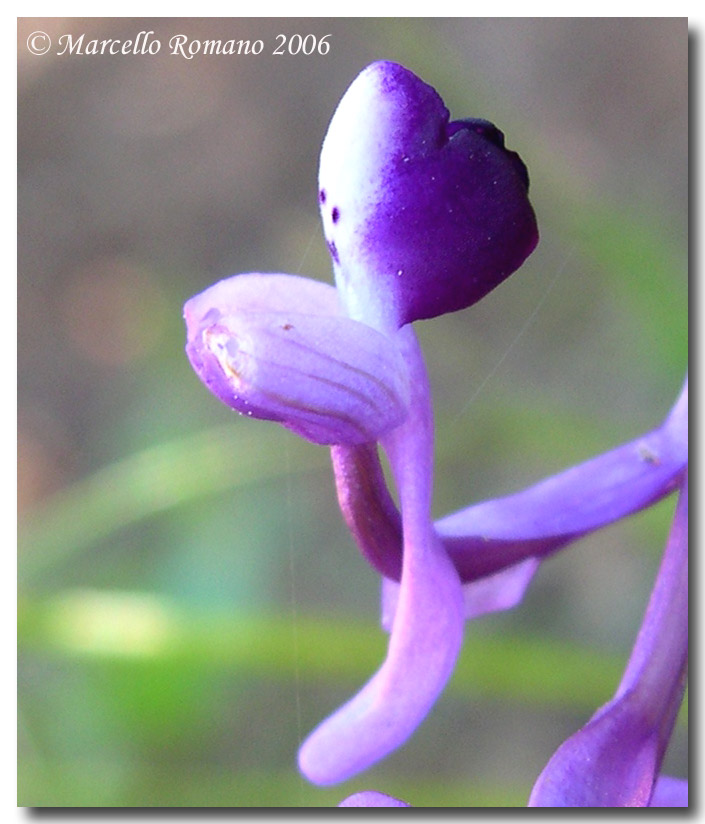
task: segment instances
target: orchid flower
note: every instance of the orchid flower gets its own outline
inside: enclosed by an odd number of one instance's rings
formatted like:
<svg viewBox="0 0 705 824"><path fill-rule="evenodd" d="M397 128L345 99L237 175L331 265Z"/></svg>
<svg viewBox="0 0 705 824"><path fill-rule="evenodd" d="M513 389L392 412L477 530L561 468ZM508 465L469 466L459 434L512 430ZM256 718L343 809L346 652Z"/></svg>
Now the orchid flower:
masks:
<svg viewBox="0 0 705 824"><path fill-rule="evenodd" d="M365 69L348 89L335 112L322 147L319 174L319 200L325 237L332 258L336 287L293 275L252 273L225 279L186 302L187 354L194 369L212 393L241 414L276 421L310 441L330 446L341 513L364 555L383 578L383 622L391 634L384 664L359 693L318 727L300 747L299 768L313 783L332 784L356 775L404 743L421 722L451 675L460 647L465 618L518 604L541 559L582 535L649 505L678 486L687 460L683 433L688 390L661 427L648 435L514 495L471 506L434 524L431 519L433 427L429 381L411 323L471 306L516 270L533 250L539 237L528 195L528 173L519 156L505 147L503 133L485 120L453 121L436 91L397 63L377 62ZM399 499L397 510L378 462L380 446L388 456Z"/></svg>
<svg viewBox="0 0 705 824"><path fill-rule="evenodd" d="M337 289L293 276L255 274L235 276L217 284L186 303L187 353L196 372L216 396L243 414L277 421L310 440L337 448L372 450L379 442L388 454L400 497L401 586L386 660L366 687L306 739L298 756L302 772L317 784L335 783L356 774L403 743L423 719L452 672L461 643L464 614L460 579L431 522L432 454L432 414L428 379L410 322L470 306L512 273L532 251L537 241L536 221L527 197L528 175L518 155L505 149L502 132L483 120L452 121L439 95L404 67L381 61L364 70L344 96L332 120L321 151L319 197L325 235L332 256Z"/></svg>

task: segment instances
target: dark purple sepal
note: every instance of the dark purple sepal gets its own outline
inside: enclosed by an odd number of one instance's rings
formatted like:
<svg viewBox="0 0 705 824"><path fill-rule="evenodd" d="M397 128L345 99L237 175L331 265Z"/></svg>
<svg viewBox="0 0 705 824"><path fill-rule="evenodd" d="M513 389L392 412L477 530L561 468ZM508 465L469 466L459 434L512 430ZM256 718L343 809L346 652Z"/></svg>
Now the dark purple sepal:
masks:
<svg viewBox="0 0 705 824"><path fill-rule="evenodd" d="M451 122L439 94L404 67L387 61L369 65L349 87L332 120L322 148L319 178L324 233L330 248L335 248L334 265L338 287L351 315L378 326L392 327L472 306L516 270L536 246L538 235L535 217L528 199L526 168L516 153L506 150L502 133L486 121L472 120Z"/></svg>

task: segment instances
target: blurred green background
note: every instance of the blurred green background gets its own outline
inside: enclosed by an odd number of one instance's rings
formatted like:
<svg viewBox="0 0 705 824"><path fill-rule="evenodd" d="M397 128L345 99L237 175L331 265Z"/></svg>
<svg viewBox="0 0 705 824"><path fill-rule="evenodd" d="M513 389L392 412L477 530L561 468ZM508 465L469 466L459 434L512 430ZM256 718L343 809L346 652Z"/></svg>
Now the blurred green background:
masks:
<svg viewBox="0 0 705 824"><path fill-rule="evenodd" d="M330 280L330 268L316 213L317 156L330 116L348 84L366 64L381 57L401 62L439 90L454 117L478 116L495 121L528 165L542 242L523 268L475 308L417 325L432 376L437 422L436 514L509 491L639 434L660 422L681 387L687 358L687 31L685 19L31 19L19 20L19 805L29 806L329 807L360 787L382 790L421 806L522 806L538 773L557 746L612 694L641 619L673 510L673 499L579 543L544 564L524 603L515 611L471 622L456 677L409 744L361 777L329 790L312 787L297 774L294 757L301 738L363 683L382 660L386 640L378 625L378 581L352 544L337 510L327 452L271 424L238 417L203 389L184 357L181 306L189 296L235 271L282 271ZM159 55L57 56L58 36L130 39L148 29L164 44ZM181 32L192 39L263 39L261 55L180 57L168 54L168 39ZM272 56L278 34L330 34L328 55ZM687 775L687 739L683 716L667 757L668 772ZM56 47L42 57L28 53L25 39L35 29L49 33Z"/></svg>

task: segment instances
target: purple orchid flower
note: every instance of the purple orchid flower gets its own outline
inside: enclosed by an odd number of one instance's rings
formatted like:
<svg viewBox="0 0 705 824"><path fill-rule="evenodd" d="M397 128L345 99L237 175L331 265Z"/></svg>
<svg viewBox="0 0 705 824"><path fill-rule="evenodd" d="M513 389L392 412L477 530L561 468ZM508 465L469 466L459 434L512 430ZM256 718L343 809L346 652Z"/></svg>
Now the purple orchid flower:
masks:
<svg viewBox="0 0 705 824"><path fill-rule="evenodd" d="M291 276L254 274L226 279L186 303L187 353L196 372L217 397L242 413L279 422L314 442L367 451L380 442L389 456L401 503L401 586L387 657L382 667L358 695L314 731L300 749L301 770L316 784L335 783L359 772L403 743L420 723L449 678L460 648L464 617L461 583L431 521L432 455L432 417L429 385L421 355L409 322L472 305L514 271L537 244L536 221L528 199L528 175L518 155L505 149L502 133L485 121L451 122L438 94L402 66L382 61L369 67L353 82L333 118L321 152L320 201L325 233L331 251L338 290Z"/></svg>
<svg viewBox="0 0 705 824"><path fill-rule="evenodd" d="M465 618L517 604L543 558L584 534L651 504L678 486L687 461L684 432L687 390L662 426L647 436L513 495L470 507L433 524L431 518L433 431L429 382L410 322L471 306L518 268L537 243L536 221L528 197L528 174L518 155L505 148L503 133L482 119L452 122L438 94L409 71L393 63L378 62L365 69L346 92L332 120L321 151L319 200L337 288L291 275L254 273L225 279L186 303L187 353L196 373L217 397L240 413L278 422L315 443L330 445L341 511L362 553L383 574L383 623L391 631L387 657L378 671L356 696L314 730L299 750L300 770L314 783L333 784L360 772L404 743L424 718L452 672L459 651ZM388 454L401 508L394 505L379 464L378 445Z"/></svg>

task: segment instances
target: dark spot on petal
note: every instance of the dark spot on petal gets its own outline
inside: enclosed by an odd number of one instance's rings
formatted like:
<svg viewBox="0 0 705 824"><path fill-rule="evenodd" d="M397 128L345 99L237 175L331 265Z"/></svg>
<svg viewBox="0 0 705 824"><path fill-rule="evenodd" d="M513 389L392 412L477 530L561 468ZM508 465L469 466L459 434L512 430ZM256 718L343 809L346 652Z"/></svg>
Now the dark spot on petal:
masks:
<svg viewBox="0 0 705 824"><path fill-rule="evenodd" d="M340 217L340 211L337 207L333 207L332 212L331 214L333 223L336 224L338 221Z"/></svg>
<svg viewBox="0 0 705 824"><path fill-rule="evenodd" d="M328 241L327 245L330 253L335 263L339 264L339 258L336 246L333 241Z"/></svg>
<svg viewBox="0 0 705 824"><path fill-rule="evenodd" d="M325 204L326 200L326 194L325 189L321 189L319 193L319 201L321 204Z"/></svg>
<svg viewBox="0 0 705 824"><path fill-rule="evenodd" d="M290 323L286 323L281 327L283 331L288 331L294 328L292 324Z"/></svg>

